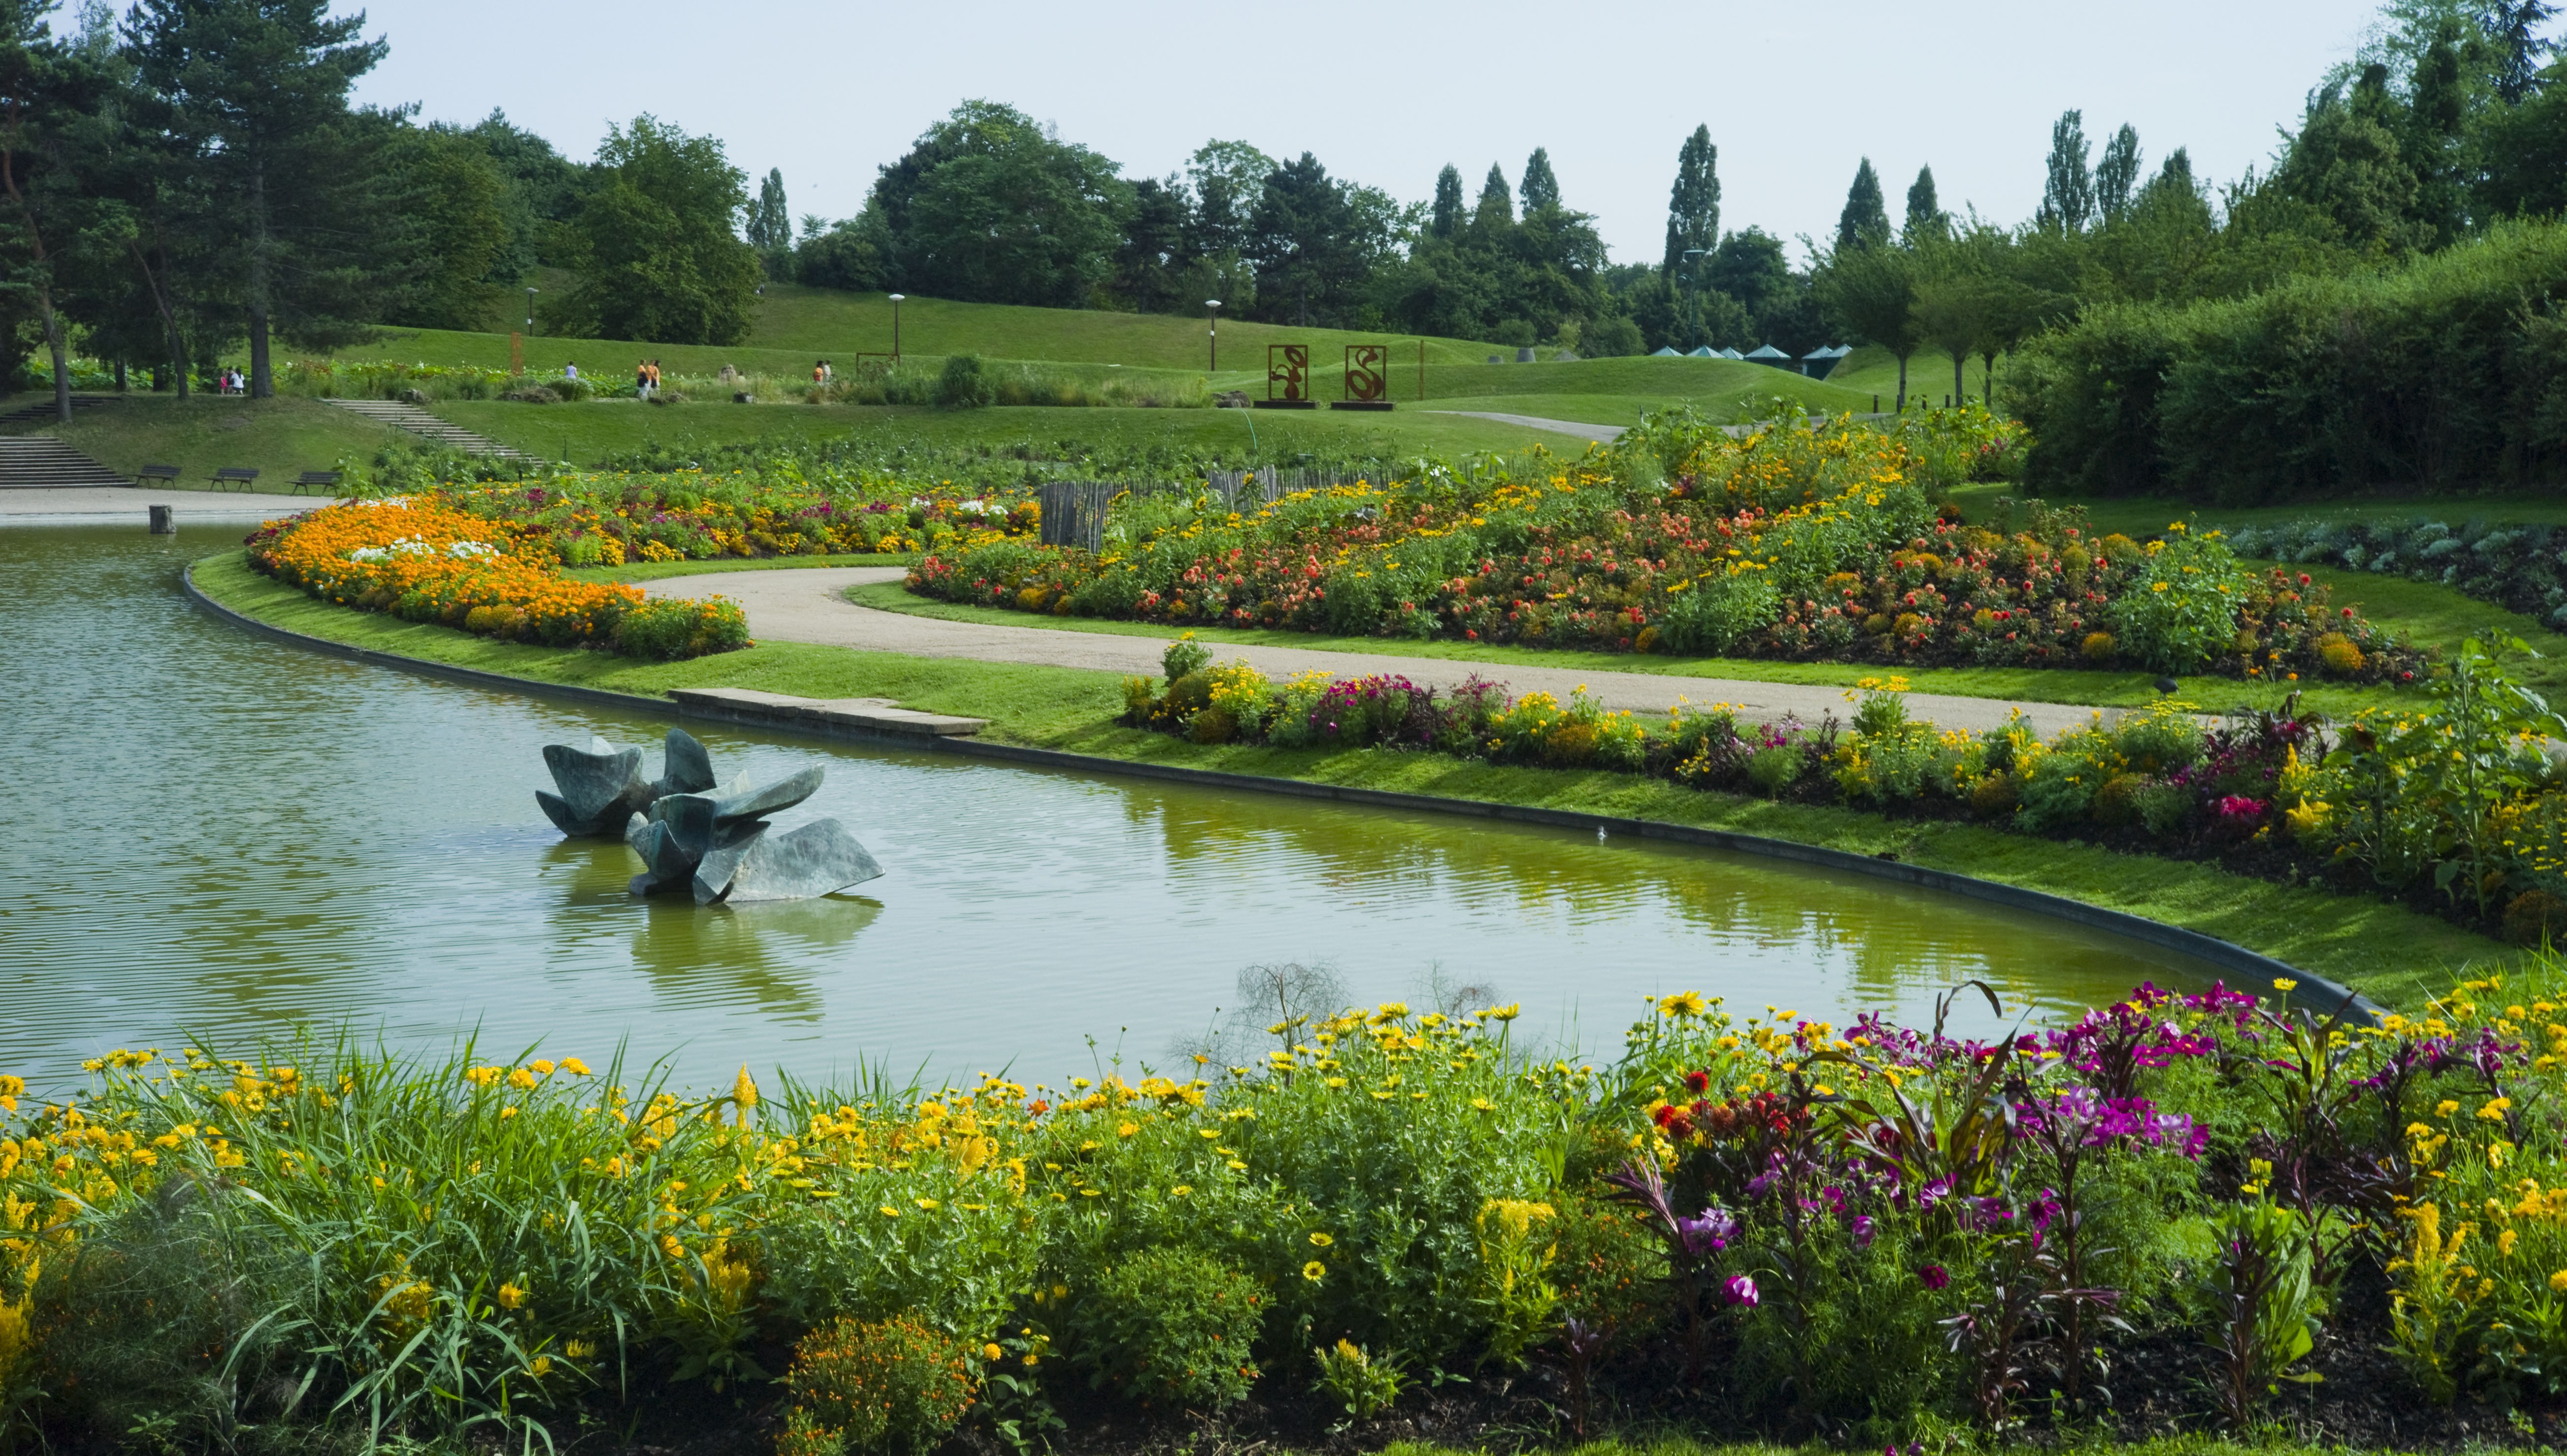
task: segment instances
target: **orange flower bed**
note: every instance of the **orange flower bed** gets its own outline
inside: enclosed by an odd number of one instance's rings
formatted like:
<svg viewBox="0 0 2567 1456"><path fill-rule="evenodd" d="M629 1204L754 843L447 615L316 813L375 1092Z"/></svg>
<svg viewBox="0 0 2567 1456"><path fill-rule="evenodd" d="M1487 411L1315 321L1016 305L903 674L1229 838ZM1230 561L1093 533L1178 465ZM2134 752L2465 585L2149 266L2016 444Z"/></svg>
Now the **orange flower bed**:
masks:
<svg viewBox="0 0 2567 1456"><path fill-rule="evenodd" d="M625 583L590 583L566 579L546 535L474 516L427 498L346 501L293 520L270 523L248 539L252 567L331 602L420 622L436 622L484 635L549 645L597 647L645 657L688 657L747 646L745 615L728 600L648 600L639 587Z"/></svg>

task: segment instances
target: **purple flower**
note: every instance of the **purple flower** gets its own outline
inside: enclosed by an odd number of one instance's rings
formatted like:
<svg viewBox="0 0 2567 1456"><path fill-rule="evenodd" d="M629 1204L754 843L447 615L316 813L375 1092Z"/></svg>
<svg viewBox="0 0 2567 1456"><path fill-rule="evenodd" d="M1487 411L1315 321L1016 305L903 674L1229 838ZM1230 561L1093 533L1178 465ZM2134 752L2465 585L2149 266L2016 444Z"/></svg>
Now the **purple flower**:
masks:
<svg viewBox="0 0 2567 1456"><path fill-rule="evenodd" d="M1737 1234L1739 1226L1735 1217L1723 1209L1707 1208L1697 1218L1677 1220L1676 1229L1686 1254L1698 1258L1723 1250Z"/></svg>
<svg viewBox="0 0 2567 1456"><path fill-rule="evenodd" d="M1752 1309L1760 1304L1760 1294L1752 1277L1741 1275L1728 1280L1723 1287L1723 1297L1728 1304Z"/></svg>
<svg viewBox="0 0 2567 1456"><path fill-rule="evenodd" d="M1940 1265L1928 1265L1918 1270L1918 1277L1925 1288L1931 1291L1939 1291L1947 1287L1950 1281L1949 1273Z"/></svg>
<svg viewBox="0 0 2567 1456"><path fill-rule="evenodd" d="M1867 1215L1856 1216L1850 1229L1854 1244L1856 1249L1868 1249L1873 1241L1875 1231L1873 1219Z"/></svg>

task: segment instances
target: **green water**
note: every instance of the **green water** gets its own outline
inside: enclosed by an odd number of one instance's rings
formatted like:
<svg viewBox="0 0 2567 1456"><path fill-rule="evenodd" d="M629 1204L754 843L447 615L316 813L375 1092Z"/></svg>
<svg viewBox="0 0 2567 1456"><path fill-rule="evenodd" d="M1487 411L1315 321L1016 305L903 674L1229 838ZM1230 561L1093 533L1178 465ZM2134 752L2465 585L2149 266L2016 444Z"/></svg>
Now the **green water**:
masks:
<svg viewBox="0 0 2567 1456"><path fill-rule="evenodd" d="M434 1050L475 1032L488 1051L669 1056L687 1081L725 1081L738 1064L824 1076L866 1063L943 1078L1002 1067L1056 1080L1113 1051L1159 1063L1220 1025L1246 967L1324 963L1357 1001L1521 1001L1526 1028L1608 1055L1646 997L1692 988L1754 1013L1770 1004L1839 1020L1871 1007L1922 1018L1939 987L1981 976L2038 1018L2121 994L2139 981L2207 982L2198 963L2116 938L1953 898L1690 848L843 747L715 728L698 728L724 774L827 764L822 792L777 823L837 815L889 870L849 898L725 909L629 899L623 886L638 867L621 844L562 841L534 806L544 742L656 741L667 725L346 664L243 635L190 607L177 589L182 563L237 542L237 527L153 538L137 526L0 529L9 632L0 643L0 820L12 825L11 873L0 879L0 1068L55 1083L83 1057L119 1045L235 1047L310 1025Z"/></svg>

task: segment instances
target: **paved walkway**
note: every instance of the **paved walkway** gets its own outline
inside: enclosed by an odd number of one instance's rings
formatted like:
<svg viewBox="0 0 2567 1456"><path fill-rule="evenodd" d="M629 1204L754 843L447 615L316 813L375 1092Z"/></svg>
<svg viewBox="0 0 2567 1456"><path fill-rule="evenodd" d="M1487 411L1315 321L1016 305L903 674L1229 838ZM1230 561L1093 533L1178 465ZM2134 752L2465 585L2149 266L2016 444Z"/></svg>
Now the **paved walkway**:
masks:
<svg viewBox="0 0 2567 1456"><path fill-rule="evenodd" d="M1131 636L1064 629L950 621L860 607L843 599L850 586L902 580L903 567L785 569L680 576L644 584L651 596L727 596L745 608L752 637L913 655L1057 666L1156 676L1168 637ZM1448 689L1475 675L1520 694L1545 690L1564 700L1580 684L1610 708L1659 715L1682 696L1697 704L1734 704L1750 721L1769 722L1791 715L1809 724L1850 711L1842 688L1666 675L1569 669L1294 647L1248 647L1210 643L1217 660L1245 659L1274 679L1316 668L1334 675L1400 674L1419 684ZM1910 712L1948 728L1981 729L2002 724L2015 707L2046 735L2088 721L2091 708L1911 693Z"/></svg>
<svg viewBox="0 0 2567 1456"><path fill-rule="evenodd" d="M147 522L149 504L170 504L180 523L257 523L330 504L332 497L126 486L23 487L0 492L0 525L113 524L128 520L138 523Z"/></svg>
<svg viewBox="0 0 2567 1456"><path fill-rule="evenodd" d="M1621 427L1563 421L1514 414L1455 410L1434 410L1423 412L1486 420L1526 428L1564 434L1599 442L1611 443L1627 427Z"/></svg>

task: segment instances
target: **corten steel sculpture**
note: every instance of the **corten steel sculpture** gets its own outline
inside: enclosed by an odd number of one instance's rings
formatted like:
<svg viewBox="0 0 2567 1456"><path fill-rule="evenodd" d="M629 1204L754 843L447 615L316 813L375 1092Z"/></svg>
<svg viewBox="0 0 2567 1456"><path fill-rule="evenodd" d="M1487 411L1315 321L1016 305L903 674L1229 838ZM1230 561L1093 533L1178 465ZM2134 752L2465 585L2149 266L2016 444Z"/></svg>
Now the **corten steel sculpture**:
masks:
<svg viewBox="0 0 2567 1456"><path fill-rule="evenodd" d="M1267 400L1256 403L1258 408L1290 409L1315 409L1316 403L1309 395L1309 346L1298 344L1276 344L1269 346L1269 371Z"/></svg>
<svg viewBox="0 0 2567 1456"><path fill-rule="evenodd" d="M681 728L668 733L662 774L656 781L642 776L640 747L617 748L598 737L585 749L553 743L542 750L560 793L537 792L538 805L567 836L621 836L647 867L630 882L631 892L644 895L690 890L699 904L825 896L877 877L884 872L868 851L833 817L774 834L766 818L805 800L821 785L824 770L816 765L764 786L750 786L744 778L717 785L706 748Z"/></svg>

